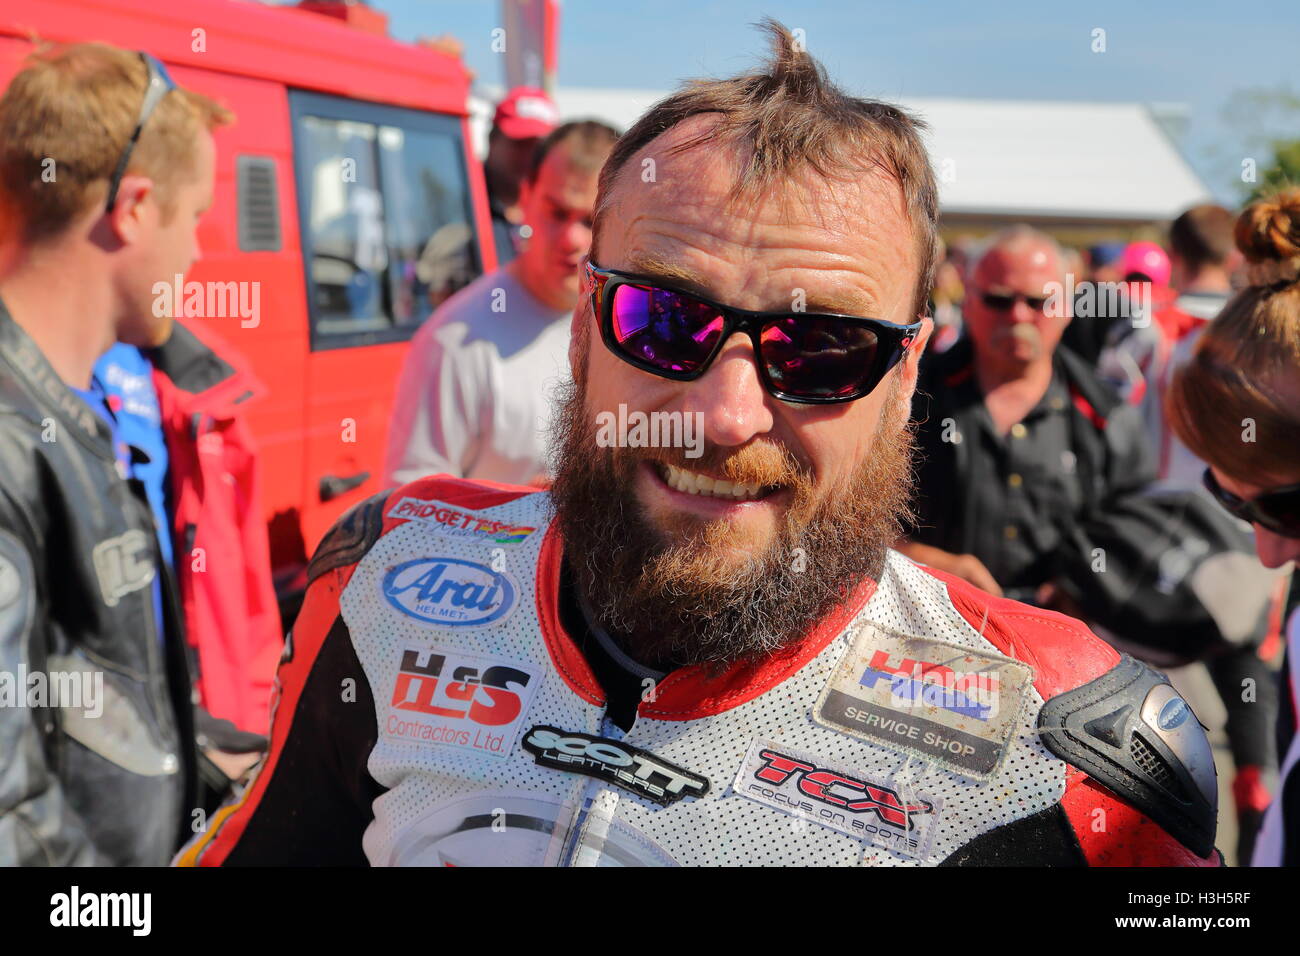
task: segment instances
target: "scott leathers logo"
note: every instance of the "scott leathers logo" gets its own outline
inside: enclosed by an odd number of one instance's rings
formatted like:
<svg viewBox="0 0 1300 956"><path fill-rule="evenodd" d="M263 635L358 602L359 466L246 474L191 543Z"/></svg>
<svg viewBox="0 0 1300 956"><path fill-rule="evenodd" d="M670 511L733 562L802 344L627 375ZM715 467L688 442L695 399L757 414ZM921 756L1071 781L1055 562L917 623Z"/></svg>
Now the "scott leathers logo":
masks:
<svg viewBox="0 0 1300 956"><path fill-rule="evenodd" d="M518 597L518 588L509 573L496 571L483 564L450 557L430 557L404 562L390 569L384 577L383 594L390 604L408 616L429 624L444 626L468 626L483 625L504 620L514 610Z"/></svg>
<svg viewBox="0 0 1300 956"><path fill-rule="evenodd" d="M547 726L534 726L521 742L524 749L535 756L536 763L542 766L591 776L613 784L662 805L668 805L687 796L702 797L709 791L709 782L706 778L672 764L649 752L623 742Z"/></svg>

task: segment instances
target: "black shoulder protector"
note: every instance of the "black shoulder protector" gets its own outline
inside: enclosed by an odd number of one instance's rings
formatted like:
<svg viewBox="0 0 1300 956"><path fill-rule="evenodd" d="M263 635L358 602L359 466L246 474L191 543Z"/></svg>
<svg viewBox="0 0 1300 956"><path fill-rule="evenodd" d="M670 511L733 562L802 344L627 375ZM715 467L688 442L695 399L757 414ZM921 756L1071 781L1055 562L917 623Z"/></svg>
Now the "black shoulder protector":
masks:
<svg viewBox="0 0 1300 956"><path fill-rule="evenodd" d="M308 566L307 572L308 584L323 574L358 560L370 549L382 531L384 505L392 489L388 489L360 502L347 511L327 533L317 548Z"/></svg>
<svg viewBox="0 0 1300 956"><path fill-rule="evenodd" d="M1216 830L1218 794L1213 756L1205 730L1188 705L1163 676L1125 654L1118 665L1099 678L1048 700L1041 709L1037 722L1045 745L1052 753L1081 770L1135 806L1195 854L1205 858L1213 849Z"/></svg>

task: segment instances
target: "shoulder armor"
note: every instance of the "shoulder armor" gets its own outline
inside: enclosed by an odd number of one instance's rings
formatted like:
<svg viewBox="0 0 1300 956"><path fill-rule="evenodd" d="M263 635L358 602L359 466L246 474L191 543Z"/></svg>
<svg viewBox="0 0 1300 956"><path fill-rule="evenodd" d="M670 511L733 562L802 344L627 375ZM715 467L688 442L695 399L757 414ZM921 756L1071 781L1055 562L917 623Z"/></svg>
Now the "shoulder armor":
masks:
<svg viewBox="0 0 1300 956"><path fill-rule="evenodd" d="M1204 857L1213 850L1216 828L1218 795L1213 755L1204 729L1188 705L1163 676L1125 654L1117 665L1100 677L1048 700L1041 709L1037 723L1047 749L1124 798L1198 856Z"/></svg>
<svg viewBox="0 0 1300 956"><path fill-rule="evenodd" d="M358 561L370 548L382 533L384 517L384 507L392 489L387 489L355 505L344 514L327 533L316 550L307 568L308 584L323 574L340 567Z"/></svg>

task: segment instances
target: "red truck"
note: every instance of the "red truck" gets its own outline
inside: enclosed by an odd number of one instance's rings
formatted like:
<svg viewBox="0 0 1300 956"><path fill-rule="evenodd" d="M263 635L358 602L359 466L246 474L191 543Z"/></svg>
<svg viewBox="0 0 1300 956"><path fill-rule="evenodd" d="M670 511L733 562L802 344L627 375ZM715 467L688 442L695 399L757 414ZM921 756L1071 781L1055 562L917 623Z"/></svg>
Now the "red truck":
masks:
<svg viewBox="0 0 1300 956"><path fill-rule="evenodd" d="M58 42L100 41L156 55L179 84L211 96L235 111L236 123L215 132L218 154L215 203L198 229L202 256L185 281L239 286L245 311L198 319L241 353L270 392L245 412L258 443L277 592L290 602L302 586L307 558L327 528L351 504L381 489L386 431L397 379L410 336L439 303L496 263L481 167L472 153L467 114L470 75L453 56L386 37L384 16L365 6L320 2L275 7L240 0L59 0L25 4L6 1L0 17L0 84L8 83L37 39Z"/></svg>

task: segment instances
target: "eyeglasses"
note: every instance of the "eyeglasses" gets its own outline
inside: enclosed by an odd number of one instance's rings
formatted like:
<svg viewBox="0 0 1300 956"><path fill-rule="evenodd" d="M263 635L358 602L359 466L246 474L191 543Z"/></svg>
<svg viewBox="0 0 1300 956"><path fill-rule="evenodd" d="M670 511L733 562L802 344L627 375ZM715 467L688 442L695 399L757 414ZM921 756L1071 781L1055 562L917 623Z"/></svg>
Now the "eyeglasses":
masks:
<svg viewBox="0 0 1300 956"><path fill-rule="evenodd" d="M600 268L588 261L585 268L591 287L592 304L604 342L612 353L635 367L667 379L691 381L703 376L724 344L736 331L750 336L762 385L776 399L797 404L833 404L853 401L869 394L901 359L921 329L921 321L903 326L878 319L836 314L789 311L757 312L725 306L652 280Z"/></svg>
<svg viewBox="0 0 1300 956"><path fill-rule="evenodd" d="M163 64L150 54L142 52L138 54L144 63L148 72L148 80L143 101L136 126L122 153L110 180L105 211L110 212L114 209L119 187L134 148L148 119L164 96L177 87Z"/></svg>
<svg viewBox="0 0 1300 956"><path fill-rule="evenodd" d="M1210 468L1206 468L1202 477L1203 484L1219 504L1230 513L1242 520L1256 524L1283 537L1300 539L1300 484L1273 489L1248 500L1241 498L1222 488Z"/></svg>
<svg viewBox="0 0 1300 956"><path fill-rule="evenodd" d="M985 306L994 310L1004 312L1011 310L1018 299L1023 300L1032 310L1040 312L1044 309L1049 297L1045 296L1030 296L1019 293L1006 294L989 292L982 292L981 299Z"/></svg>

